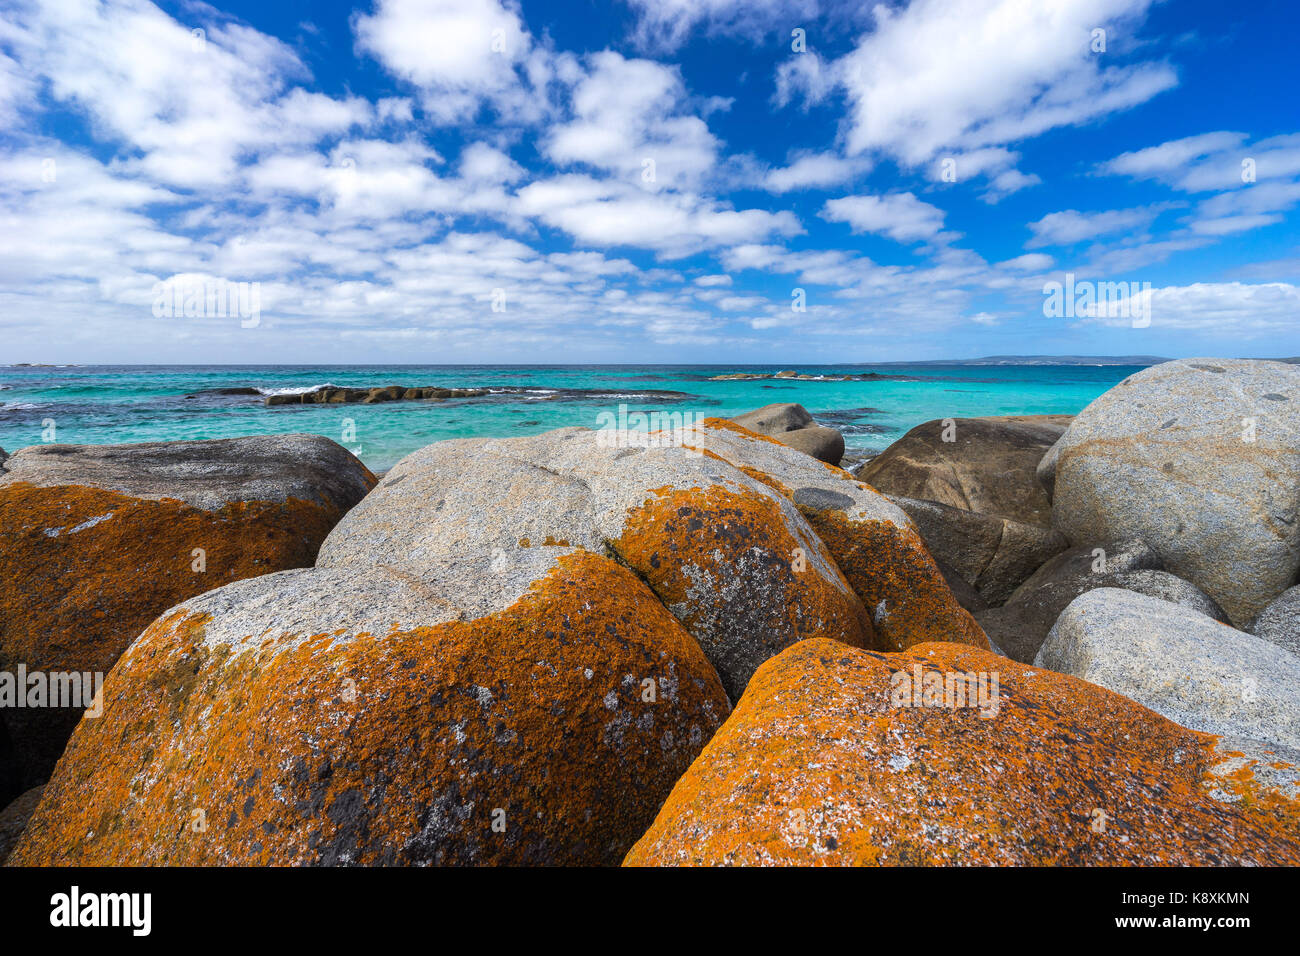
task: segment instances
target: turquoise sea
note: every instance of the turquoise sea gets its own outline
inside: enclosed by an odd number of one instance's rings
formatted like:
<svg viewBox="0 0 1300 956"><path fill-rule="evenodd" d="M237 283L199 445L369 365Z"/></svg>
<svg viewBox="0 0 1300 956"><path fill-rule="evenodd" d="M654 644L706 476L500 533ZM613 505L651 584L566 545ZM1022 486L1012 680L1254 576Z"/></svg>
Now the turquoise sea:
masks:
<svg viewBox="0 0 1300 956"><path fill-rule="evenodd" d="M881 450L911 427L933 418L1018 414L1073 413L1138 368L1130 366L923 366L796 366L798 374L831 376L876 374L880 377L857 381L711 381L711 376L735 372L776 372L780 366L259 366L144 366L0 367L0 446L8 451L44 441L93 444L228 437L285 432L315 432L345 444L374 470L385 470L412 450L435 441L458 437L531 435L566 425L599 427L601 412L617 414L621 403L631 411L730 416L775 402L800 402L822 422L841 429L851 454ZM418 401L375 404L264 406L263 394L306 390L325 384L343 387L424 386L490 388L489 396L435 403ZM222 395L219 389L258 388L256 395Z"/></svg>

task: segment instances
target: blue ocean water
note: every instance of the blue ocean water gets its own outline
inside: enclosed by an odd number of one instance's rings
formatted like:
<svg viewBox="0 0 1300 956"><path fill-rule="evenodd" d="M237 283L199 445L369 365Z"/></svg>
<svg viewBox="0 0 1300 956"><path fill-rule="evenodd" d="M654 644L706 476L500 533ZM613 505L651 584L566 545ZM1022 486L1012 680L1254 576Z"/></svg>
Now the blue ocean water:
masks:
<svg viewBox="0 0 1300 956"><path fill-rule="evenodd" d="M44 441L93 444L214 438L289 432L314 432L341 442L374 470L385 470L409 452L433 441L461 437L530 435L571 424L599 428L601 413L617 414L621 403L631 410L727 417L775 402L797 402L844 433L850 453L881 450L912 427L928 419L993 415L1073 413L1138 368L1127 366L846 366L796 367L799 374L833 376L875 373L882 377L861 381L752 380L712 381L712 376L735 372L776 372L779 367L689 366L144 366L0 367L0 446L8 451ZM375 404L265 406L262 395L222 395L218 389L257 388L264 394L305 390L326 384L343 387L420 386L491 388L489 396L438 402L413 401Z"/></svg>

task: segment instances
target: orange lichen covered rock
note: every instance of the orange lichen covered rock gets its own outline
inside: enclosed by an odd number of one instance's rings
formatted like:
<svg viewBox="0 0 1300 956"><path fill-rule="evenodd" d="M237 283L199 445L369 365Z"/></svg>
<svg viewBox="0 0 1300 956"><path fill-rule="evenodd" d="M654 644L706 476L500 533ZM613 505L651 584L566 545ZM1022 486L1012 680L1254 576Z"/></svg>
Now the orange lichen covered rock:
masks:
<svg viewBox="0 0 1300 956"><path fill-rule="evenodd" d="M877 642L867 611L804 516L787 497L718 457L678 444L634 444L638 439L570 427L525 439L442 441L411 454L392 469L377 489L339 524L322 548L319 564L332 567L384 564L417 574L479 554L504 564L525 550L567 544L613 555L644 580L701 645L733 700L738 698L754 669L775 652L812 635L831 637L856 646L875 646Z"/></svg>
<svg viewBox="0 0 1300 956"><path fill-rule="evenodd" d="M236 580L288 568L310 566L330 529L372 486L375 478L348 452L327 439L306 435L212 441L109 446L48 445L22 449L7 459L0 490L0 671L107 673L127 645L164 610L192 596ZM0 800L45 780L88 701L79 707L3 708L0 717L14 754L7 782L0 778Z"/></svg>
<svg viewBox="0 0 1300 956"><path fill-rule="evenodd" d="M1223 760L1216 738L1181 727L1125 698L1090 684L958 644L925 644L898 654L869 652L812 639L788 649L759 668L733 714L677 785L651 828L626 857L628 865L810 864L946 865L1215 864L1300 864L1300 831L1279 805L1221 798L1204 783L1209 769Z"/></svg>
<svg viewBox="0 0 1300 956"><path fill-rule="evenodd" d="M658 489L653 497L631 511L620 536L610 544L621 559L641 575L699 643L714 664L732 700L738 700L755 669L773 655L804 638L828 635L854 646L873 646L875 635L865 609L848 588L821 541L811 534L801 534L784 513L780 498L715 486L705 489Z"/></svg>
<svg viewBox="0 0 1300 956"><path fill-rule="evenodd" d="M234 584L189 601L155 622L123 656L106 684L104 716L80 722L9 864L616 864L653 818L668 791L729 712L726 696L698 646L636 576L607 558L579 550L533 549L500 575L484 564L470 569L482 584L467 596L459 570L416 576L383 569L328 568L288 571Z"/></svg>
<svg viewBox="0 0 1300 956"><path fill-rule="evenodd" d="M902 650L924 641L949 641L988 649L987 638L968 611L959 604L912 522L900 508L841 469L816 462L765 437L749 433L733 422L709 418L697 432L701 448L741 469L788 497L807 520L871 615L874 628L886 649Z"/></svg>

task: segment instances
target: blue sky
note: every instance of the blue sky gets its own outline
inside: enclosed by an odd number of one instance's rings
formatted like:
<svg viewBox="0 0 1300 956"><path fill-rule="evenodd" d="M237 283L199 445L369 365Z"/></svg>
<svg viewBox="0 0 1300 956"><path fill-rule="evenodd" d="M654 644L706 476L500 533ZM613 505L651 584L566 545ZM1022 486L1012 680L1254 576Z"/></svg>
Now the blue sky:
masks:
<svg viewBox="0 0 1300 956"><path fill-rule="evenodd" d="M829 363L1036 353L1286 356L1300 353L1300 115L1295 48L1300 8L1283 0L1244 3L1132 0L922 0L874 5L823 0L398 0L227 4L0 0L0 362L502 362ZM1148 286L1148 325L1117 306L1046 316L1044 286L1071 274L1077 283ZM226 288L255 282L257 321L221 314L158 315L159 288Z"/></svg>

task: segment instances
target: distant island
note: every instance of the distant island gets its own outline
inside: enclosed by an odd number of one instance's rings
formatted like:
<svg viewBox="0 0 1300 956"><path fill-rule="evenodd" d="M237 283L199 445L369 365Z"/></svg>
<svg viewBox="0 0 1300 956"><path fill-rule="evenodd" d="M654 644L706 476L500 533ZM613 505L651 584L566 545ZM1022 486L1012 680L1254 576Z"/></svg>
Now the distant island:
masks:
<svg viewBox="0 0 1300 956"><path fill-rule="evenodd" d="M1166 357L1143 355L1119 356L1039 355L996 355L970 359L947 359L870 363L882 366L946 366L1001 365L1036 366L1057 365L1102 366L1150 366L1172 361Z"/></svg>

